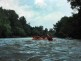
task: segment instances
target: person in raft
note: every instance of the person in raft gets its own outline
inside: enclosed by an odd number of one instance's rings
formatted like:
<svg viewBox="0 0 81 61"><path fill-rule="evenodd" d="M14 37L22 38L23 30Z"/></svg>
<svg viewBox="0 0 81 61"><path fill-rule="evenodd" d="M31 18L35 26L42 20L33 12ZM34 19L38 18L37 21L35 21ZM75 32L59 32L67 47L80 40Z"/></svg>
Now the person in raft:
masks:
<svg viewBox="0 0 81 61"><path fill-rule="evenodd" d="M47 38L49 41L53 41L52 36L51 36L47 34Z"/></svg>

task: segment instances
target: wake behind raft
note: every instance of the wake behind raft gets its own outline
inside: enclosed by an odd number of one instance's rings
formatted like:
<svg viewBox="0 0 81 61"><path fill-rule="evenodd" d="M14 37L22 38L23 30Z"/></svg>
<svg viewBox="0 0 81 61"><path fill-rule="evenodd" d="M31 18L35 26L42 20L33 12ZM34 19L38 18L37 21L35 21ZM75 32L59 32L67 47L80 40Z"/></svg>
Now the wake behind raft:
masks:
<svg viewBox="0 0 81 61"><path fill-rule="evenodd" d="M44 40L53 41L53 40L52 36L46 35L48 36L33 36L32 40Z"/></svg>

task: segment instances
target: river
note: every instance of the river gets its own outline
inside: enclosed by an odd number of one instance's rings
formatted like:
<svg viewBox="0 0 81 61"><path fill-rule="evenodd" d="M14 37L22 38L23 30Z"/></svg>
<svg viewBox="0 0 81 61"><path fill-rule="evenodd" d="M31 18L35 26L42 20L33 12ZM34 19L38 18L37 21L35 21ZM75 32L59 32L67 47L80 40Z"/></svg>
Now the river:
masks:
<svg viewBox="0 0 81 61"><path fill-rule="evenodd" d="M53 41L43 40L32 40L32 38L0 38L0 61L81 61L81 41L76 39L65 39L57 38L53 38Z"/></svg>

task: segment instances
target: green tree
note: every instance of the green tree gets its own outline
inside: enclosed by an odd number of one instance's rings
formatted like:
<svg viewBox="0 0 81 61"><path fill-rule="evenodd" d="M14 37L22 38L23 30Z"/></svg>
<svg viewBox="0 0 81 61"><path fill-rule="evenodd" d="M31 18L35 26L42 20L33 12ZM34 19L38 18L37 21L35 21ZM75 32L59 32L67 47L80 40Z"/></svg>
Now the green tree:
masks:
<svg viewBox="0 0 81 61"><path fill-rule="evenodd" d="M9 37L11 35L11 31L10 20L9 22L7 15L6 17L6 13L5 15L4 12L5 10L1 8L0 9L0 37Z"/></svg>
<svg viewBox="0 0 81 61"><path fill-rule="evenodd" d="M48 34L52 36L56 36L53 34L55 34L55 30L51 28L50 30L49 28Z"/></svg>
<svg viewBox="0 0 81 61"><path fill-rule="evenodd" d="M79 12L75 15L74 13L73 16L74 21L73 21L75 25L75 30L74 28L75 32L75 38L81 38L81 0L67 0L70 2L72 10L73 9L75 9ZM75 18L75 16L76 16L76 17ZM76 31L76 29L77 29L77 30Z"/></svg>

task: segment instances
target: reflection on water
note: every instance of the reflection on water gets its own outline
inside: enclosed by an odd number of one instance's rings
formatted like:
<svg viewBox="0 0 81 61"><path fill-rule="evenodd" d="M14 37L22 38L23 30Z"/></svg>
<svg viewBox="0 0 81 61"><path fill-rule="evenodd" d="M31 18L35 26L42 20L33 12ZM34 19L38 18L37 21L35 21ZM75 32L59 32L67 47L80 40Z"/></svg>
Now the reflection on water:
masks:
<svg viewBox="0 0 81 61"><path fill-rule="evenodd" d="M81 61L81 42L76 40L62 39L56 38L52 39L54 40L50 42L47 40L33 40L30 38L7 38L3 39L0 39L0 61Z"/></svg>

